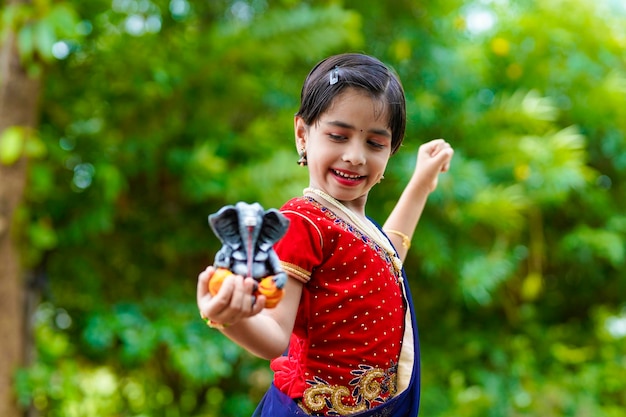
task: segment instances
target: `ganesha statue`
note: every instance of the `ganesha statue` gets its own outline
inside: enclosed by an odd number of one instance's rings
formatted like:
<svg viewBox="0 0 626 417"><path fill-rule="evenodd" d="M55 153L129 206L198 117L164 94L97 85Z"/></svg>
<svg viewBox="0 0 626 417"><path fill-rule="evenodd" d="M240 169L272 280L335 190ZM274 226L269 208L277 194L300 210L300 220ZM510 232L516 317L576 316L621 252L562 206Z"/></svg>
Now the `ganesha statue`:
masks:
<svg viewBox="0 0 626 417"><path fill-rule="evenodd" d="M284 236L289 225L289 220L276 209L264 210L262 206L258 203L249 204L244 202L239 202L234 205L228 205L208 217L211 228L222 243L221 249L216 253L213 265L216 269L209 282L209 291L213 296L217 293L224 279L232 274L253 278L259 283L254 295L264 295L266 299L266 308L274 308L282 298L287 278L286 274L281 268L279 259L273 248L274 243Z"/></svg>

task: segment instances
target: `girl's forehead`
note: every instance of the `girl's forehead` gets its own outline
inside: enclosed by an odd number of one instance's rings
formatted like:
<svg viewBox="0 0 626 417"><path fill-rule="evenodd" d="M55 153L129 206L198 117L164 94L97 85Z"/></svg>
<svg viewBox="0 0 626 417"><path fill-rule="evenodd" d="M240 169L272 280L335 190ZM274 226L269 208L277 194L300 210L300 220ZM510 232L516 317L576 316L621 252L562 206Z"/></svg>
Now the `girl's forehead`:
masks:
<svg viewBox="0 0 626 417"><path fill-rule="evenodd" d="M377 122L382 121L386 126L389 122L389 107L383 97L375 96L366 91L357 88L349 87L344 90L335 96L330 103L329 107L320 115L320 119L326 114L338 112L347 112L359 110L367 112L370 110L373 117L373 121Z"/></svg>

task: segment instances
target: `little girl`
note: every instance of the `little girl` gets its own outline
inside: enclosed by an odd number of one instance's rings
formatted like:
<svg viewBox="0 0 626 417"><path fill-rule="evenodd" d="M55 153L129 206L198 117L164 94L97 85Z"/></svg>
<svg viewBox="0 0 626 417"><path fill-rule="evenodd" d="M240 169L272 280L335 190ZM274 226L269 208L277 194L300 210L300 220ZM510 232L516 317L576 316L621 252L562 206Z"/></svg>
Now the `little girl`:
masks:
<svg viewBox="0 0 626 417"><path fill-rule="evenodd" d="M275 379L254 415L270 417L293 416L418 416L420 381L419 345L412 301L402 265L428 196L437 186L438 173L447 171L454 151L442 138L420 146L415 171L382 229L366 217L365 208L369 192L381 180L390 157L400 147L405 133L406 117L404 92L398 77L376 58L360 54L342 54L322 60L309 73L302 88L300 108L294 119L295 141L300 157L299 163L309 170L309 185L301 196L288 201L280 211L291 221L287 233L274 247L288 276L284 297L275 309L265 309L265 296L253 297L255 280L234 275L225 280L219 292L212 298L208 292L208 282L215 268L209 267L199 275L197 301L200 313L210 326L220 329L225 335L254 354L270 360Z"/></svg>

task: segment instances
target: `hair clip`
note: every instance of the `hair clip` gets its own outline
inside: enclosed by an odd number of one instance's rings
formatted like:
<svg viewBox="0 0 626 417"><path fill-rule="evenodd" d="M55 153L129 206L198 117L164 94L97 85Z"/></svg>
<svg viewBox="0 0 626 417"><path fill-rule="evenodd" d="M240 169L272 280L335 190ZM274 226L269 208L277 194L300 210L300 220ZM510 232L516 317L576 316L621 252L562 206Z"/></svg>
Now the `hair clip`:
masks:
<svg viewBox="0 0 626 417"><path fill-rule="evenodd" d="M339 70L337 66L334 66L336 67L332 70L331 71L329 75L329 79L330 85L333 85L337 83L339 78Z"/></svg>

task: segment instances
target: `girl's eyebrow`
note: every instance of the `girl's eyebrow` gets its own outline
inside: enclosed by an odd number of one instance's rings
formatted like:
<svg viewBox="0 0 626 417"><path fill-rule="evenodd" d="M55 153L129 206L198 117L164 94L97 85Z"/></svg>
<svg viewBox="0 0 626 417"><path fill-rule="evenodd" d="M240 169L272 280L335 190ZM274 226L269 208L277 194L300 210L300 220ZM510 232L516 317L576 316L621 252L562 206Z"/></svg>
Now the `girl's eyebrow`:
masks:
<svg viewBox="0 0 626 417"><path fill-rule="evenodd" d="M354 130L358 130L354 126L344 122L342 121L337 120L333 121L329 121L325 123L333 126ZM387 138L391 138L391 132L387 129L371 129L367 132L377 135L383 136Z"/></svg>

